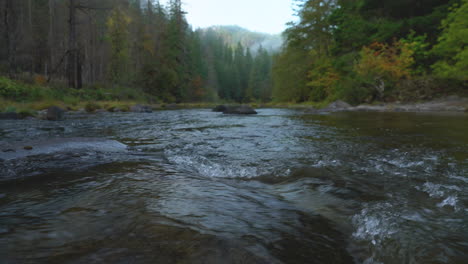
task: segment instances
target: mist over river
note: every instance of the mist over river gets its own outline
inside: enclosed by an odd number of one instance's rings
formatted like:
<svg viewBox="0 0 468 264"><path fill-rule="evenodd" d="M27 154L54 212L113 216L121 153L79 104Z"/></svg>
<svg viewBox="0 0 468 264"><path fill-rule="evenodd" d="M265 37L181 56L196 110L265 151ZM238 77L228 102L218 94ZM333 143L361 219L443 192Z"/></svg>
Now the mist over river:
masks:
<svg viewBox="0 0 468 264"><path fill-rule="evenodd" d="M186 110L160 111L146 114L132 113L70 114L66 121L54 122L35 120L0 121L0 263L467 263L468 257L468 114L363 113L307 114L300 110L260 109L257 116L224 115L206 110Z"/></svg>

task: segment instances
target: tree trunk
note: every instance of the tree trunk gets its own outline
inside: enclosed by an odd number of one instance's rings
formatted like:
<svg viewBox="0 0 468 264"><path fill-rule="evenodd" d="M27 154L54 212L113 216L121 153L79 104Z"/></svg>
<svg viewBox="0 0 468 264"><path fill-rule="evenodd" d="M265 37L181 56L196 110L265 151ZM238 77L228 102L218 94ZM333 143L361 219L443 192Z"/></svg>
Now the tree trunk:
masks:
<svg viewBox="0 0 468 264"><path fill-rule="evenodd" d="M30 0L28 2L28 17L29 27L30 41L31 39L30 48L31 55L30 57L31 61L29 62L31 63L30 67L30 73L31 77L34 73L35 63L35 58L36 52L34 44L33 30L32 13L32 1Z"/></svg>
<svg viewBox="0 0 468 264"><path fill-rule="evenodd" d="M69 87L74 88L81 88L81 70L79 58L78 59L79 54L77 42L76 15L76 0L69 0L69 39L68 60L67 73L68 77L68 81Z"/></svg>
<svg viewBox="0 0 468 264"><path fill-rule="evenodd" d="M49 0L49 32L48 36L49 54L49 65L55 65L55 56L54 56L56 51L55 48L55 11L56 7L55 6L55 0ZM45 74L49 76L49 70L46 70Z"/></svg>
<svg viewBox="0 0 468 264"><path fill-rule="evenodd" d="M10 78L13 78L15 65L15 48L13 39L14 31L13 33L14 28L13 23L14 23L14 19L13 0L5 0L4 5L5 3L3 17L4 19L5 35L4 35L7 47L6 54L7 52L8 70L8 74Z"/></svg>

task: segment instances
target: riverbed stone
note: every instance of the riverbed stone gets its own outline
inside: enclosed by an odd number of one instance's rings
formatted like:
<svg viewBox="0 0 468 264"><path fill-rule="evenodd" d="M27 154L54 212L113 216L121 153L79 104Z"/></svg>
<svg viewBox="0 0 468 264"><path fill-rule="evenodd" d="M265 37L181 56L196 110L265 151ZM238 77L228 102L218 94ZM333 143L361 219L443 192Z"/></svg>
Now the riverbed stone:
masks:
<svg viewBox="0 0 468 264"><path fill-rule="evenodd" d="M331 103L326 107L326 109L333 110L345 110L353 106L343 101L339 100L336 101Z"/></svg>
<svg viewBox="0 0 468 264"><path fill-rule="evenodd" d="M225 114L230 114L247 115L251 115L258 114L254 109L249 106L243 105L239 106L229 106L222 112Z"/></svg>
<svg viewBox="0 0 468 264"><path fill-rule="evenodd" d="M46 118L47 120L52 121L59 121L64 119L65 114L65 110L61 108L56 106L52 106L47 109Z"/></svg>
<svg viewBox="0 0 468 264"><path fill-rule="evenodd" d="M223 112L227 110L227 106L223 105L219 105L215 107L214 107L212 111L215 112Z"/></svg>

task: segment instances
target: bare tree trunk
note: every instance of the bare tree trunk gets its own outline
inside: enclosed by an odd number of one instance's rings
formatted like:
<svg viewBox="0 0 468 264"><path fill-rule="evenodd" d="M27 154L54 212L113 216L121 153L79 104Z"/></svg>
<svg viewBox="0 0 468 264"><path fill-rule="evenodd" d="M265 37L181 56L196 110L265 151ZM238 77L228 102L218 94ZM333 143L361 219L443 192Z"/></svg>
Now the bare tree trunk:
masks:
<svg viewBox="0 0 468 264"><path fill-rule="evenodd" d="M4 20L5 32L5 38L7 46L7 51L6 49L7 54L8 66L8 74L10 78L13 78L15 54L15 49L14 49L12 32L13 30L13 26L12 24L14 13L12 1L14 0L5 0L4 12L3 16Z"/></svg>
<svg viewBox="0 0 468 264"><path fill-rule="evenodd" d="M32 0L29 0L28 3L28 12L29 32L31 40L30 47L31 56L30 59L31 59L30 63L31 63L30 73L31 77L34 73L34 61L36 53L35 51L34 44L33 30L32 15Z"/></svg>
<svg viewBox="0 0 468 264"><path fill-rule="evenodd" d="M69 87L76 88L81 88L81 73L78 47L77 42L76 16L76 0L69 0L69 40L68 61L68 65L67 69L68 81Z"/></svg>
<svg viewBox="0 0 468 264"><path fill-rule="evenodd" d="M49 0L49 32L48 36L49 52L49 65L54 65L55 63L55 56L54 56L56 51L55 48L55 20L55 8L56 10L55 4L55 0ZM46 70L46 75L50 74L47 72L50 70Z"/></svg>

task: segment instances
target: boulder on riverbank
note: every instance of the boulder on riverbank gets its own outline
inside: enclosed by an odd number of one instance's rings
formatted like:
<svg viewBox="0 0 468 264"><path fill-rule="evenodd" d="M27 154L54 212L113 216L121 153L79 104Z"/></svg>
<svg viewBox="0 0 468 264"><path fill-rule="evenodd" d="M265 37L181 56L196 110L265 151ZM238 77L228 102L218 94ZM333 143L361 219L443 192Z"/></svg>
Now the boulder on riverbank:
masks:
<svg viewBox="0 0 468 264"><path fill-rule="evenodd" d="M367 112L468 112L468 98L453 96L447 97L425 102L405 103L398 102L392 103L385 103L370 105L364 105L352 106L342 101L338 101L334 102L322 109L311 109L307 112L314 113L323 113L332 112L349 111L360 112L358 111Z"/></svg>
<svg viewBox="0 0 468 264"><path fill-rule="evenodd" d="M216 106L214 109L213 107L213 112L223 112L227 110L227 107L224 105L220 105Z"/></svg>
<svg viewBox="0 0 468 264"><path fill-rule="evenodd" d="M417 103L391 103L376 105L361 105L354 107L349 110L354 111L382 112L464 112L468 110L468 98L466 98L455 96L448 96L450 97L441 98L434 100L425 102Z"/></svg>
<svg viewBox="0 0 468 264"><path fill-rule="evenodd" d="M254 109L249 106L244 105L236 106L231 106L219 105L213 109L213 111L218 112L222 112L225 114L231 114L246 115L250 115L257 114L257 113Z"/></svg>
<svg viewBox="0 0 468 264"><path fill-rule="evenodd" d="M45 116L47 120L52 121L59 121L64 119L65 114L65 110L61 108L56 106L52 106L47 109L46 116Z"/></svg>
<svg viewBox="0 0 468 264"><path fill-rule="evenodd" d="M343 101L339 100L338 100L334 102L329 104L326 109L333 110L345 110L352 107L351 105Z"/></svg>
<svg viewBox="0 0 468 264"><path fill-rule="evenodd" d="M343 101L339 100L336 101L331 103L326 107L321 109L309 109L308 112L315 113L321 113L334 112L347 111L352 109L353 107L349 104Z"/></svg>
<svg viewBox="0 0 468 264"><path fill-rule="evenodd" d="M151 106L143 105L135 105L130 107L130 111L136 113L152 113L153 111Z"/></svg>

